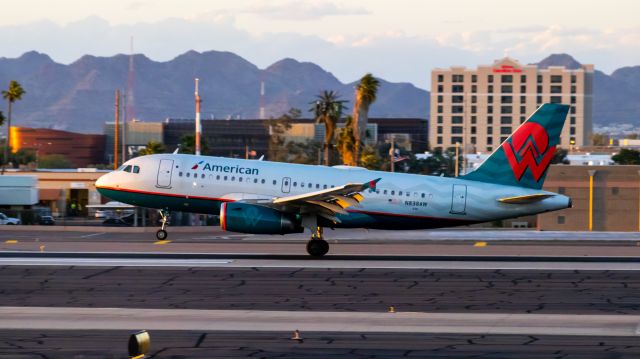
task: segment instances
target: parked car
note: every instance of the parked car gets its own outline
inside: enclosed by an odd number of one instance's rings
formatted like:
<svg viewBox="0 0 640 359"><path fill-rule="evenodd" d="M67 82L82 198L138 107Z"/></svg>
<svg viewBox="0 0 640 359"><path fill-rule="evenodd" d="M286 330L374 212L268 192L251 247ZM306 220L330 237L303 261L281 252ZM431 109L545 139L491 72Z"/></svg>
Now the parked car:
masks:
<svg viewBox="0 0 640 359"><path fill-rule="evenodd" d="M41 225L55 225L55 219L51 216L41 216L38 223Z"/></svg>
<svg viewBox="0 0 640 359"><path fill-rule="evenodd" d="M99 219L102 218L107 218L110 212L105 210L96 210L95 213L95 218Z"/></svg>
<svg viewBox="0 0 640 359"><path fill-rule="evenodd" d="M17 225L21 224L21 221L19 219L11 217L9 217L2 213L0 213L0 225Z"/></svg>

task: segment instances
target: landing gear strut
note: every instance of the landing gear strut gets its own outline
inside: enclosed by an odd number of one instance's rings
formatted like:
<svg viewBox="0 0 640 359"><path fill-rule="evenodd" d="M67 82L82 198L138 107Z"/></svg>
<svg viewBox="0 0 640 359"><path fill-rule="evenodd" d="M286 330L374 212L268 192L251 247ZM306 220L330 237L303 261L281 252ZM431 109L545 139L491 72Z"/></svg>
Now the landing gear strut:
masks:
<svg viewBox="0 0 640 359"><path fill-rule="evenodd" d="M164 210L159 210L159 215L161 216L161 220L162 224L160 229L156 232L156 236L158 240L164 240L167 238L168 234L165 228L167 225L168 220L169 216L169 212L168 210L162 211Z"/></svg>
<svg viewBox="0 0 640 359"><path fill-rule="evenodd" d="M329 249L329 244L323 238L323 228L318 226L315 232L311 237L311 238L308 242L306 247L308 254L314 257L321 257L328 253Z"/></svg>

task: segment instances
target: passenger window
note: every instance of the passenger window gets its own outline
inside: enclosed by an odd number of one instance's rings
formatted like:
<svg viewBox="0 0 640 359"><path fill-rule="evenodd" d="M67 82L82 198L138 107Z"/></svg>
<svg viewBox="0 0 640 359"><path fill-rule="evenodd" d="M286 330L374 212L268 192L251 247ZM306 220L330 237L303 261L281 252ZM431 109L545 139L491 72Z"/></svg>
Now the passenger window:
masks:
<svg viewBox="0 0 640 359"><path fill-rule="evenodd" d="M297 186L297 182L293 182L293 186L296 187Z"/></svg>
<svg viewBox="0 0 640 359"><path fill-rule="evenodd" d="M179 177L182 177L183 175L183 173L181 172L179 172Z"/></svg>
<svg viewBox="0 0 640 359"><path fill-rule="evenodd" d="M232 176L231 179L231 181L235 181L235 176Z"/></svg>
<svg viewBox="0 0 640 359"><path fill-rule="evenodd" d="M319 189L320 188L320 184L316 184L316 189Z"/></svg>
<svg viewBox="0 0 640 359"><path fill-rule="evenodd" d="M323 186L323 189L327 189L327 185L325 183Z"/></svg>
<svg viewBox="0 0 640 359"><path fill-rule="evenodd" d="M186 175L186 177L190 177L190 173L187 172Z"/></svg>
<svg viewBox="0 0 640 359"><path fill-rule="evenodd" d="M383 192L384 195L387 195L387 191L386 188Z"/></svg>
<svg viewBox="0 0 640 359"><path fill-rule="evenodd" d="M393 195L395 195L395 191L393 189L390 194Z"/></svg>
<svg viewBox="0 0 640 359"><path fill-rule="evenodd" d="M193 177L197 179L198 175L199 174L195 173L194 172Z"/></svg>
<svg viewBox="0 0 640 359"><path fill-rule="evenodd" d="M138 174L140 171L140 167L138 166L134 166L133 169L133 173Z"/></svg>
<svg viewBox="0 0 640 359"><path fill-rule="evenodd" d="M228 176L224 176L223 180L224 178L224 181L226 181L228 180Z"/></svg>
<svg viewBox="0 0 640 359"><path fill-rule="evenodd" d="M241 177L238 178L239 182L243 182L243 178Z"/></svg>
<svg viewBox="0 0 640 359"><path fill-rule="evenodd" d="M421 196L423 198L425 198L425 193L422 193Z"/></svg>
<svg viewBox="0 0 640 359"><path fill-rule="evenodd" d="M400 190L398 193L399 196L402 196L403 194L402 190L401 192Z"/></svg>
<svg viewBox="0 0 640 359"><path fill-rule="evenodd" d="M262 179L261 182L261 184L265 184L266 180L265 182L265 179Z"/></svg>
<svg viewBox="0 0 640 359"><path fill-rule="evenodd" d="M258 179L256 177L253 182L256 183L258 183Z"/></svg>
<svg viewBox="0 0 640 359"><path fill-rule="evenodd" d="M309 183L308 186L310 188L314 187L313 186L312 183Z"/></svg>
<svg viewBox="0 0 640 359"><path fill-rule="evenodd" d="M305 186L304 182L301 182L300 186L302 187L300 188L304 188Z"/></svg>
<svg viewBox="0 0 640 359"><path fill-rule="evenodd" d="M406 195L408 197L410 197L411 193L409 192L407 192Z"/></svg>
<svg viewBox="0 0 640 359"><path fill-rule="evenodd" d="M277 183L277 181L275 180L273 180L273 185L276 185Z"/></svg>
<svg viewBox="0 0 640 359"><path fill-rule="evenodd" d="M204 179L205 178L205 174L201 174L201 179Z"/></svg>
<svg viewBox="0 0 640 359"><path fill-rule="evenodd" d="M217 175L216 178L216 180L220 180L220 175Z"/></svg>

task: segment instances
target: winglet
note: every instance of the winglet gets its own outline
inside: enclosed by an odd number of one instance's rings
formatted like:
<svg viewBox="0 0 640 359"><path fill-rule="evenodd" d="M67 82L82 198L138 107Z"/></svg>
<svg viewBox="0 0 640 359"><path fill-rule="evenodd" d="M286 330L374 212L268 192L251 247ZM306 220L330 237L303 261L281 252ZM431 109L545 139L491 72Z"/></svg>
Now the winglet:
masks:
<svg viewBox="0 0 640 359"><path fill-rule="evenodd" d="M381 178L377 178L377 179L372 180L364 184L362 190L371 189L371 190L375 190L378 182L382 179Z"/></svg>

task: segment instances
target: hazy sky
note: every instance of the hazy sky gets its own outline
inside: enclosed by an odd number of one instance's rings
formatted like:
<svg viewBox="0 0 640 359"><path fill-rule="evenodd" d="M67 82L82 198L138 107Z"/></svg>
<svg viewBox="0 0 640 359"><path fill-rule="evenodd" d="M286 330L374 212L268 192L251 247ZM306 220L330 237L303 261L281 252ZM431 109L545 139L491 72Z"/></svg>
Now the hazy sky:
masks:
<svg viewBox="0 0 640 359"><path fill-rule="evenodd" d="M250 0L220 1L213 0L151 1L40 0L12 2L0 0L0 56L15 57L30 49L45 52L58 62L69 63L86 53L103 56L129 52L129 36L135 37L135 52L145 54L155 60L166 61L190 49L232 51L263 68L284 57L316 62L344 82L353 81L367 71L392 81L405 81L427 88L430 68L454 65L472 66L488 63L507 54L524 62L535 62L552 53L567 52L583 63L592 63L606 73L623 66L640 65L640 1L624 0L594 1L582 0L540 0L532 1L478 0L421 1L415 0L325 0L305 1L283 0L260 1Z"/></svg>

